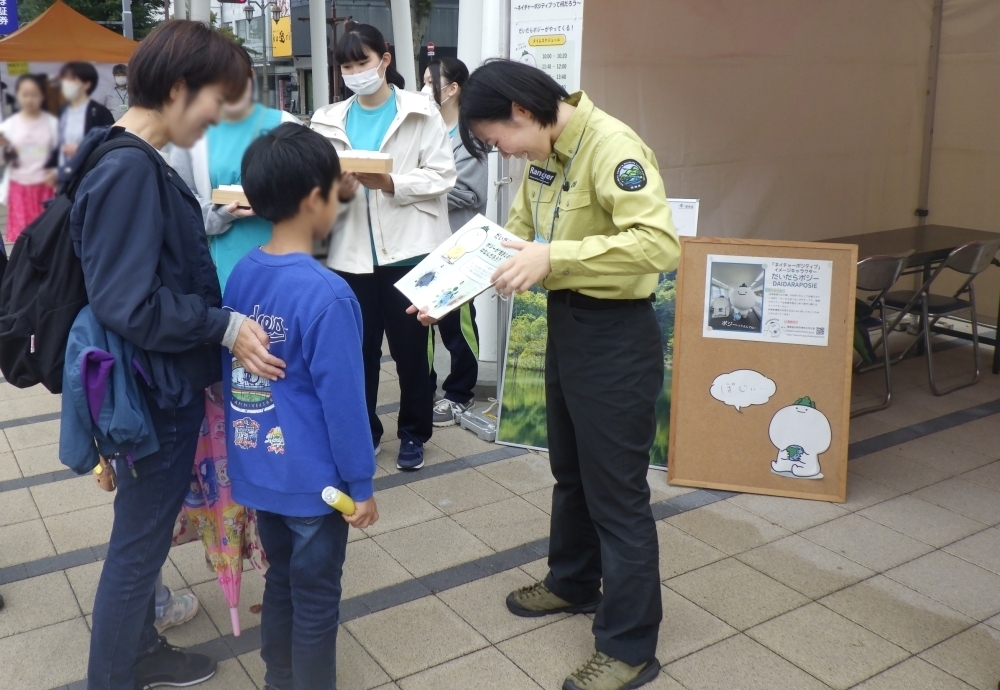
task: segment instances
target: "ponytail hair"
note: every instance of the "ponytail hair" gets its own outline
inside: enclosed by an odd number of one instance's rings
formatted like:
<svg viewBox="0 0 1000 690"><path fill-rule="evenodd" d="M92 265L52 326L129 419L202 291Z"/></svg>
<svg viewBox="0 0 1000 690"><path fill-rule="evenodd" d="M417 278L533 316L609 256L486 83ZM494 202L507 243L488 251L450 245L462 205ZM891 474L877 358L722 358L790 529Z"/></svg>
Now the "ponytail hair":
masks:
<svg viewBox="0 0 1000 690"><path fill-rule="evenodd" d="M371 25L351 22L345 25L345 34L338 40L334 55L334 59L339 66L349 62L357 62L365 60L367 56L366 49L373 51L379 57L388 52L388 45L382 33L375 27ZM402 75L397 71L394 60L390 60L385 73L385 78L388 83L401 89L405 89L405 81Z"/></svg>
<svg viewBox="0 0 1000 690"><path fill-rule="evenodd" d="M437 105L441 104L440 82L442 75L447 82L459 84L459 100L463 88L470 75L469 71L464 62L459 59L445 56L431 61L428 66L432 79L433 96Z"/></svg>

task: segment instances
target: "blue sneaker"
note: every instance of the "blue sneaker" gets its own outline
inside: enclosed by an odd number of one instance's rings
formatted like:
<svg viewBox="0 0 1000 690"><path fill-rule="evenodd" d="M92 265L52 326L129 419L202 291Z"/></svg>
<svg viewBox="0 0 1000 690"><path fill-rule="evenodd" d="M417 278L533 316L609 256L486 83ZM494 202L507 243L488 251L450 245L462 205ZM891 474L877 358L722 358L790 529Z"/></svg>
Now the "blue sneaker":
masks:
<svg viewBox="0 0 1000 690"><path fill-rule="evenodd" d="M424 464L423 453L423 444L419 442L407 439L402 439L400 449L397 461L397 469L407 471L413 471L422 468Z"/></svg>

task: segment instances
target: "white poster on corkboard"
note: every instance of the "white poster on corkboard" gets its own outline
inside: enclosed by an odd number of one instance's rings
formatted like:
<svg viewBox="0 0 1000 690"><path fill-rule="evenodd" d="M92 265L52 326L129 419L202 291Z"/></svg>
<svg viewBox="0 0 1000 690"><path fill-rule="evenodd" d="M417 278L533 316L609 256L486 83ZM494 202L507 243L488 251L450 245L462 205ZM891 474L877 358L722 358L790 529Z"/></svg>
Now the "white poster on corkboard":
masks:
<svg viewBox="0 0 1000 690"><path fill-rule="evenodd" d="M849 417L857 249L854 245L713 238L684 238L677 281L668 477L670 484L841 502L846 499Z"/></svg>

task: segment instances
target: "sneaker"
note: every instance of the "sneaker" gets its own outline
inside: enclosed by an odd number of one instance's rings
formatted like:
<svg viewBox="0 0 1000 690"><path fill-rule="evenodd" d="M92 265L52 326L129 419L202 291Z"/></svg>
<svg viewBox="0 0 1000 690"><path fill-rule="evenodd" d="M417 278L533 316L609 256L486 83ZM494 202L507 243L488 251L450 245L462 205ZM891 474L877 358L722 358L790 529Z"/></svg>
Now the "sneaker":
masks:
<svg viewBox="0 0 1000 690"><path fill-rule="evenodd" d="M537 617L562 613L592 613L596 611L602 598L600 592L593 601L581 604L573 604L559 597L550 591L542 580L532 585L522 587L508 595L506 602L508 609L515 615L522 617Z"/></svg>
<svg viewBox="0 0 1000 690"><path fill-rule="evenodd" d="M436 403L433 409L433 425L437 427L445 427L455 425L458 415L471 409L475 405L474 400L470 400L468 403L462 404L443 398Z"/></svg>
<svg viewBox="0 0 1000 690"><path fill-rule="evenodd" d="M171 645L161 636L155 650L140 657L137 661L135 667L136 688L144 690L161 686L178 687L187 687L206 681L216 673L216 660L208 656L189 652Z"/></svg>
<svg viewBox="0 0 1000 690"><path fill-rule="evenodd" d="M376 457L379 456L382 451L382 447L380 443L375 443L374 448L374 454Z"/></svg>
<svg viewBox="0 0 1000 690"><path fill-rule="evenodd" d="M158 632L162 635L165 630L180 625L189 621L197 615L199 608L199 601L193 593L178 595L172 594L169 602L164 608L162 615L157 617L154 624Z"/></svg>
<svg viewBox="0 0 1000 690"><path fill-rule="evenodd" d="M411 440L405 439L401 441L400 449L397 461L397 469L407 471L417 470L423 467L424 462L423 455L424 451L422 443Z"/></svg>
<svg viewBox="0 0 1000 690"><path fill-rule="evenodd" d="M660 672L660 663L655 658L638 666L631 666L606 654L597 652L589 661L570 675L563 684L563 690L632 690L653 681Z"/></svg>

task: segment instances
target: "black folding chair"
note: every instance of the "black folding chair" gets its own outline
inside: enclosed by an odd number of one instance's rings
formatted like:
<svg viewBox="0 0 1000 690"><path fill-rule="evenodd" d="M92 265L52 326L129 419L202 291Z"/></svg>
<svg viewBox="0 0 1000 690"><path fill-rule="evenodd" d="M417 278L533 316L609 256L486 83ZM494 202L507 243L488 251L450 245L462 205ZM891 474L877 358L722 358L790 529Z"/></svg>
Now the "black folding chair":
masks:
<svg viewBox="0 0 1000 690"><path fill-rule="evenodd" d="M933 394L940 396L977 383L980 373L978 327L973 279L989 267L1000 246L1000 239L988 241L973 242L957 248L934 270L918 291L895 291L886 295L885 303L889 308L900 312L893 326L906 314L917 314L921 316L920 331L915 339L894 361L900 361L922 338L926 353L929 382ZM940 318L968 310L972 332L974 374L971 380L961 382L946 389L940 389L934 377L933 354L930 339L931 329ZM930 293L932 285L946 268L969 276L952 296Z"/></svg>
<svg viewBox="0 0 1000 690"><path fill-rule="evenodd" d="M867 331L881 329L881 337L872 347L871 354L876 354L881 344L883 352L882 362L867 363L863 360L854 367L855 373L860 374L880 368L884 369L886 393L882 401L874 405L852 410L850 417L855 417L884 409L890 406L892 396L891 361L888 350L888 329L885 299L888 292L896 282L913 250L901 254L873 256L859 261L857 267L857 290L875 294L866 300L872 308L871 314L856 321L855 328Z"/></svg>

